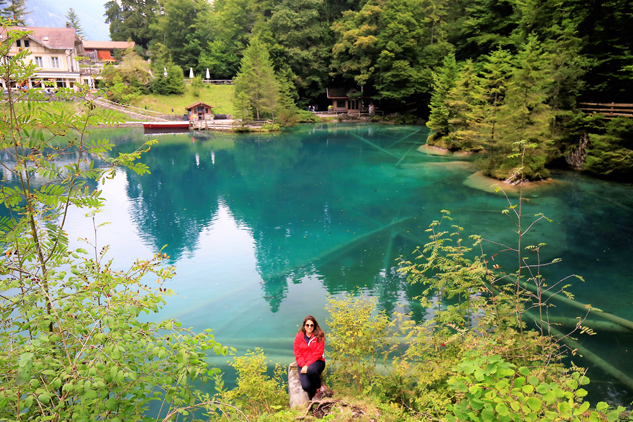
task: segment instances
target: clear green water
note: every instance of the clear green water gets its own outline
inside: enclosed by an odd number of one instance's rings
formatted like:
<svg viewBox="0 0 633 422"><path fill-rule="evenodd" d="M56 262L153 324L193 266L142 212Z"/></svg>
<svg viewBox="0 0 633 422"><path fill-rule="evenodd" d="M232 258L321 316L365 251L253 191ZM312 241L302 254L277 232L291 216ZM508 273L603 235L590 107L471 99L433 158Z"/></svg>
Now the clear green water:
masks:
<svg viewBox="0 0 633 422"><path fill-rule="evenodd" d="M421 290L396 274L396 257L411 258L413 249L427 240L426 227L445 210L450 210L455 223L465 228L466 234L478 234L505 244L514 240L511 223L500 211L508 204L502 195L467 187L463 182L476 171L469 158L438 156L417 151L428 135L427 128L371 125L330 124L293 128L277 136L210 133L207 138L192 138L189 134L147 136L140 130L100 130L93 136L113 139L120 151L130 151L147 139L157 138L161 141L144 158L153 174L140 177L125 171L101 187L108 203L99 220L113 222L99 232L99 242L112 245L111 256L119 267L126 267L137 257L146 257L164 247L179 273L167 286L178 292L156 318L176 318L197 330L213 328L220 343L236 347L241 355L248 348L262 347L272 362L289 363L292 359L292 340L304 315L311 314L324 324L326 295L359 290L378 299L379 309L412 311L418 321L428 315L415 301ZM526 214L545 213L554 222L538 224L530 234L529 243L546 242L545 259L562 258L562 263L548 268L545 276L550 282L574 273L584 276L586 283L572 281L576 299L633 321L633 292L631 280L631 254L633 187L592 179L574 173L558 172L553 177L561 182L528 192L524 207ZM600 334L581 338L583 344L633 378L633 335ZM590 367L593 399L608 399L627 404L633 399L633 393L578 357L575 362ZM92 225L77 212L69 229L71 239L91 234ZM556 311L575 318L579 312L559 306ZM212 362L225 368L227 358L213 358ZM511 268L500 255L497 262ZM499 248L487 247L489 255ZM396 227L390 223L406 219Z"/></svg>

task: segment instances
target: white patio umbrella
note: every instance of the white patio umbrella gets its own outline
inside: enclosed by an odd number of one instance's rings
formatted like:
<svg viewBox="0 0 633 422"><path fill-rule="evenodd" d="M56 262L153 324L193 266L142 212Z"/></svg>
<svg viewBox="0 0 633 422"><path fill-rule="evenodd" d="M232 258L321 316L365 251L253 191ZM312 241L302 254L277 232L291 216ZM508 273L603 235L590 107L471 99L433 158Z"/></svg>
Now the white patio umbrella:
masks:
<svg viewBox="0 0 633 422"><path fill-rule="evenodd" d="M189 78L194 78L194 76L192 68L191 69L190 67Z"/></svg>
<svg viewBox="0 0 633 422"><path fill-rule="evenodd" d="M164 68L164 77L166 78L168 76L167 71L165 66Z"/></svg>
<svg viewBox="0 0 633 422"><path fill-rule="evenodd" d="M210 73L208 67L206 70L206 78L207 80L210 79Z"/></svg>

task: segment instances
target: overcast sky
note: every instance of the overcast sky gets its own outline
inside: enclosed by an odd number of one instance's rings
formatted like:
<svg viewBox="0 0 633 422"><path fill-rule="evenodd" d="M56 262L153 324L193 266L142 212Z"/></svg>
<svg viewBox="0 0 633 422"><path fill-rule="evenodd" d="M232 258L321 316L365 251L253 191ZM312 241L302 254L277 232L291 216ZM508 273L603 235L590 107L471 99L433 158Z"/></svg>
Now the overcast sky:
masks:
<svg viewBox="0 0 633 422"><path fill-rule="evenodd" d="M104 6L105 0L27 0L27 10L32 10L32 13L27 16L26 21L28 26L59 27L64 27L66 20L65 15L71 7L75 9L87 39L97 41L102 41L109 40L109 28L104 16L105 10Z"/></svg>

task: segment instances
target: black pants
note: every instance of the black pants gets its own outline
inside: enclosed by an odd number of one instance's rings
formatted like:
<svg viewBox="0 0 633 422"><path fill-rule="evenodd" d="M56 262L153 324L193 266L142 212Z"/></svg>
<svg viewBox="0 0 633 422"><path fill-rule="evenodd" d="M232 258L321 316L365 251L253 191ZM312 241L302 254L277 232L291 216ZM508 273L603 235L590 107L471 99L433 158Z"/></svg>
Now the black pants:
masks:
<svg viewBox="0 0 633 422"><path fill-rule="evenodd" d="M321 385L321 374L325 367L325 362L321 360L316 361L308 366L307 373L301 373L301 367L299 368L300 376L300 380L302 387L308 394L311 400Z"/></svg>

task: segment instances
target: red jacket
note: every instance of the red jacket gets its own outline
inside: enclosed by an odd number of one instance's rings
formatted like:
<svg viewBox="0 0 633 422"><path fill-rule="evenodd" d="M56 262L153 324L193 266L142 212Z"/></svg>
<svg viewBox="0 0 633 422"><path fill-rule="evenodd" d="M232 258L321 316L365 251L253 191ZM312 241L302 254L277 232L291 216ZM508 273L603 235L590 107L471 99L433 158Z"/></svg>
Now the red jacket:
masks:
<svg viewBox="0 0 633 422"><path fill-rule="evenodd" d="M298 332L295 338L294 345L294 352L297 364L301 367L308 366L318 360L324 360L324 353L325 341L320 341L315 336L311 337L308 343L306 343L303 332Z"/></svg>

